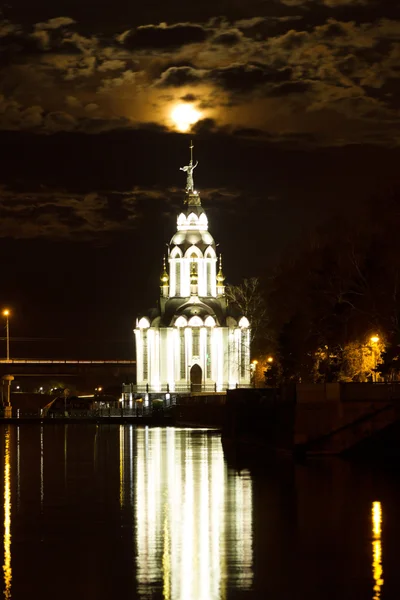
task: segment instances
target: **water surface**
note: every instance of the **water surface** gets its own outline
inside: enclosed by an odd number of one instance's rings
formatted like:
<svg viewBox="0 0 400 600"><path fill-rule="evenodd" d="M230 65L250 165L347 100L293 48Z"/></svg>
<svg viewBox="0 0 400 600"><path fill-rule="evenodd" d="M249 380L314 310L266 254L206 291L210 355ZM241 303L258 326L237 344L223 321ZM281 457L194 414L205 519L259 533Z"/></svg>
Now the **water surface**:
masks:
<svg viewBox="0 0 400 600"><path fill-rule="evenodd" d="M290 461L248 463L237 457L224 457L220 437L211 431L167 428L138 428L127 425L41 425L0 426L0 467L3 485L3 566L3 598L17 600L29 598L57 599L149 598L169 600L214 600L236 598L283 600L290 599L397 599L400 595L400 573L398 565L400 522L400 479L393 469L356 465L336 460L295 465Z"/></svg>

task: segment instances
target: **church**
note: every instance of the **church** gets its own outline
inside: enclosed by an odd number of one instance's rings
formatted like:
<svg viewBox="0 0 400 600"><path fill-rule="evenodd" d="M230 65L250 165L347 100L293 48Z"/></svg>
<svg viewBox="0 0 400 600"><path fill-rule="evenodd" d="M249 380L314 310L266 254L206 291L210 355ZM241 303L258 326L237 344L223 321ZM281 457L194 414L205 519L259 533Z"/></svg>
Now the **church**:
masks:
<svg viewBox="0 0 400 600"><path fill-rule="evenodd" d="M200 392L221 392L230 388L250 386L250 324L246 316L237 312L237 308L227 303L222 266L222 257L217 255L215 242L208 229L208 220L201 202L200 193L194 188L194 171L198 164L193 162L193 145L190 145L190 163L180 169L186 174L186 190L181 211L177 218L177 229L168 246L168 257L164 259L160 282L160 295L157 308L150 309L138 318L134 332L135 336L137 371L136 392L154 394Z"/></svg>

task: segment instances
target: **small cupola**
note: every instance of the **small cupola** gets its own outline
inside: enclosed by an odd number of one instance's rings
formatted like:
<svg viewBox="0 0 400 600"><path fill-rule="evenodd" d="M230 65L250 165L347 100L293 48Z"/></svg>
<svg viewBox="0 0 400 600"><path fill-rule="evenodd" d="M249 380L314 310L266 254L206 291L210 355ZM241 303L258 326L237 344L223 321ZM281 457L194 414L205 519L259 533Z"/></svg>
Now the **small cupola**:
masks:
<svg viewBox="0 0 400 600"><path fill-rule="evenodd" d="M169 291L169 276L166 268L166 264L165 255L163 258L163 267L162 272L160 277L160 281L161 295L164 297L168 297Z"/></svg>
<svg viewBox="0 0 400 600"><path fill-rule="evenodd" d="M219 258L219 270L216 277L217 281L217 295L220 296L225 294L225 284L224 286L225 277L222 270L222 255L220 255Z"/></svg>

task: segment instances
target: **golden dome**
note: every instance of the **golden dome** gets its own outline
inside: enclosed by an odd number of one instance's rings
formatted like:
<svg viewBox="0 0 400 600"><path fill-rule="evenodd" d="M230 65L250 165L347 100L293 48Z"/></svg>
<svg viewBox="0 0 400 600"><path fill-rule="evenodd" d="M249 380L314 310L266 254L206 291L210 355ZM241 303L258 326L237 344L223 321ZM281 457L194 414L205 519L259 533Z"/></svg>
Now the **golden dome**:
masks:
<svg viewBox="0 0 400 600"><path fill-rule="evenodd" d="M165 256L163 259L163 269L160 279L162 285L168 285L169 281L169 276L167 272L166 267Z"/></svg>
<svg viewBox="0 0 400 600"><path fill-rule="evenodd" d="M225 279L225 277L222 270L222 257L220 254L219 261L219 270L216 277L217 281L220 285L222 285Z"/></svg>

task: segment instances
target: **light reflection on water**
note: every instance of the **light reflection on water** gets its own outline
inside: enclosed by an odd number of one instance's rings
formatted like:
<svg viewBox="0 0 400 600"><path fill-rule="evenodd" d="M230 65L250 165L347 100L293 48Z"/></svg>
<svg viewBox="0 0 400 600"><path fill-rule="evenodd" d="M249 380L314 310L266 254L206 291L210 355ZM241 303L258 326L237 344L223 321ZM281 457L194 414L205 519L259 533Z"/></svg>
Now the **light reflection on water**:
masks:
<svg viewBox="0 0 400 600"><path fill-rule="evenodd" d="M135 502L132 508L137 530L136 542L138 562L137 569L138 591L145 596L161 580L164 598L174 600L179 598L204 599L212 600L226 597L227 565L227 556L235 569L236 587L246 589L252 585L252 506L251 479L248 473L236 474L231 477L228 485L226 468L219 438L205 434L183 435L171 428L166 430L148 429L138 431L136 440L137 448L133 448L129 439L129 464L136 459L136 487ZM229 500L235 504L234 519L226 523L226 506ZM126 443L122 426L121 448Z"/></svg>
<svg viewBox="0 0 400 600"><path fill-rule="evenodd" d="M383 579L382 556L381 528L382 522L382 509L381 502L374 501L372 505L372 522L373 536L372 545L373 561L372 565L374 584L374 593L373 600L380 600L382 588L384 582Z"/></svg>
<svg viewBox="0 0 400 600"><path fill-rule="evenodd" d="M10 429L8 426L5 431L4 440L4 507L4 533L3 537L4 545L4 561L3 565L4 581L4 599L11 599L12 570L11 561L11 471L10 448Z"/></svg>
<svg viewBox="0 0 400 600"><path fill-rule="evenodd" d="M309 600L353 600L355 596L375 600L400 597L400 575L397 567L400 488L399 477L340 461L321 461L307 465L251 463L244 470L235 457L227 463L219 436L208 431L71 424L36 426L0 426L0 470L2 478L3 524L0 534L3 543L2 588L4 600L24 600L28 597L63 600L85 597L107 600L112 597L175 600L228 600L246 595L250 600L262 598Z"/></svg>

